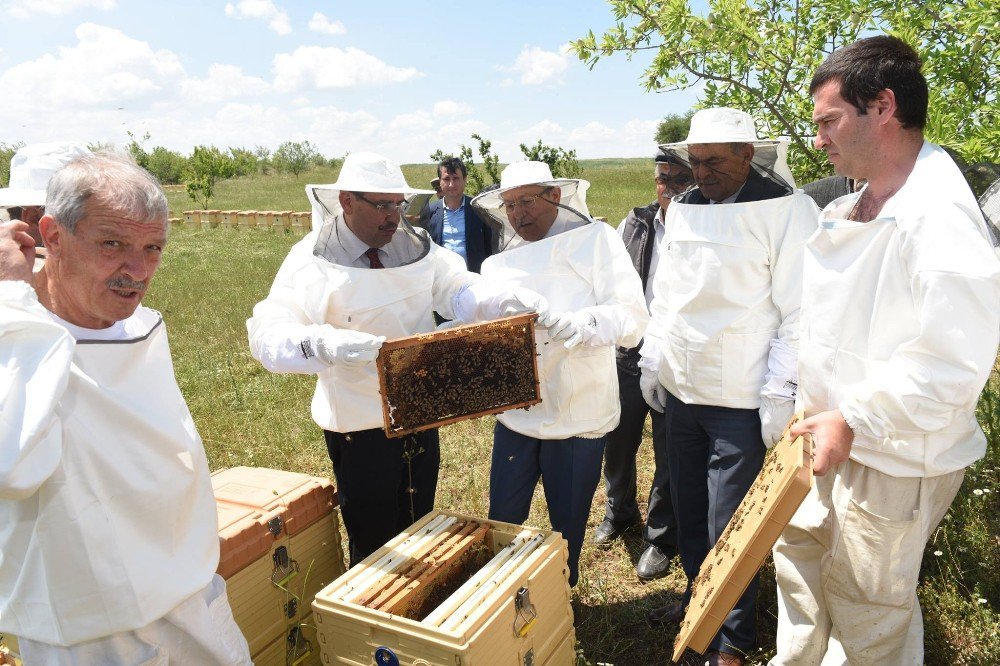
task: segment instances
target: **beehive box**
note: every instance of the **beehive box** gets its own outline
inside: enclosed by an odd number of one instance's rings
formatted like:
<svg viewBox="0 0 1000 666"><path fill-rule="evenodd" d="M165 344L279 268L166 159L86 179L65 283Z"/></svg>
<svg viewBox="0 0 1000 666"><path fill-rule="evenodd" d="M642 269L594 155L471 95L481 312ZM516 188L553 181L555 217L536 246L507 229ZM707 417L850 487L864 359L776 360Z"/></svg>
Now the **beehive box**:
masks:
<svg viewBox="0 0 1000 666"><path fill-rule="evenodd" d="M238 217L239 211L235 210L227 210L221 212L221 226L231 228L235 228L238 224Z"/></svg>
<svg viewBox="0 0 1000 666"><path fill-rule="evenodd" d="M566 666L575 663L575 636L568 581L567 545L558 533L481 519L436 509L317 594L313 609L322 664L348 666L397 663L403 666Z"/></svg>
<svg viewBox="0 0 1000 666"><path fill-rule="evenodd" d="M0 666L22 666L22 662L19 653L17 640L14 636L7 634L0 634Z"/></svg>
<svg viewBox="0 0 1000 666"><path fill-rule="evenodd" d="M236 622L249 643L251 654L258 666L318 663L318 651L275 651L275 644L284 645L293 629L308 637L307 622L311 602L316 593L344 571L335 493L328 480L303 474L260 468L239 467L217 471L211 475L217 503L220 533L220 561L218 573L226 579L228 595ZM262 658L279 652L282 657L276 661ZM285 656L296 658L286 662Z"/></svg>
<svg viewBox="0 0 1000 666"><path fill-rule="evenodd" d="M201 214L201 222L204 227L209 228L215 228L219 226L221 220L222 210L204 210Z"/></svg>
<svg viewBox="0 0 1000 666"><path fill-rule="evenodd" d="M236 214L237 224L240 227L256 228L257 224L257 211L240 211Z"/></svg>
<svg viewBox="0 0 1000 666"><path fill-rule="evenodd" d="M811 460L812 447L809 435L792 438L789 429L801 416L793 418L781 439L768 453L761 471L715 545L707 555L692 586L692 596L674 644L673 660L678 662L687 647L703 654L750 582L762 565L780 535L808 493L813 483Z"/></svg>
<svg viewBox="0 0 1000 666"><path fill-rule="evenodd" d="M377 363L383 407L384 429L388 437L399 437L415 432L517 408L527 407L540 402L534 329L537 314L529 313L506 318L387 341L380 348Z"/></svg>

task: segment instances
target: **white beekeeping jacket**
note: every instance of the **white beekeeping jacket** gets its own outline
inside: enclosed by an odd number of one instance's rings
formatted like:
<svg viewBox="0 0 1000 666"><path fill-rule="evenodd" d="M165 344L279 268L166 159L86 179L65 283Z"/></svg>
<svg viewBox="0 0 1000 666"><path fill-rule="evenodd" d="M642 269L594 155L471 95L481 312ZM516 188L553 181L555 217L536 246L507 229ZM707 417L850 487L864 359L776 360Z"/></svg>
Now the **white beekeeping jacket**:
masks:
<svg viewBox="0 0 1000 666"><path fill-rule="evenodd" d="M504 412L496 418L510 429L525 435L542 439L562 439L574 436L601 436L618 425L620 413L614 346L635 346L642 337L648 320L641 282L619 237L607 224L586 219L586 223L578 227L492 255L483 262L482 277L514 287L526 287L544 296L553 312L577 312L589 308L598 309L601 320L619 322L621 334L614 344L599 346L578 346L567 350L562 342L551 341L546 330L536 328L536 342L540 355L538 366L542 402L526 410L520 409Z"/></svg>
<svg viewBox="0 0 1000 666"><path fill-rule="evenodd" d="M53 323L25 283L0 282L0 412L4 426L0 434L0 631L61 647L138 628L162 617L212 580L219 558L216 510L205 452L174 376L164 325L158 313L142 307L133 316L145 334L124 341L73 340L65 329Z"/></svg>
<svg viewBox="0 0 1000 666"><path fill-rule="evenodd" d="M864 224L845 220L860 194L851 194L833 201L823 212L822 226L808 242L805 259L800 361L800 402L808 415L839 407L856 433L850 458L895 477L936 476L964 468L985 454L986 441L975 415L977 399L994 365L1000 333L1000 264L990 244L983 217L966 182L949 156L940 148L925 141L906 184L887 202L877 218Z"/></svg>
<svg viewBox="0 0 1000 666"><path fill-rule="evenodd" d="M313 419L321 428L336 432L349 432L383 427L383 418L376 363L353 367L341 365L327 366L314 357L307 362L288 364L281 360L281 350L288 347L289 342L307 339L325 324L393 339L435 330L432 310L449 319L454 318L454 299L461 289L480 278L467 272L461 256L431 243L426 231L401 224L396 234L405 234L422 249L415 260L397 267L374 269L340 265L323 256L324 236L335 222L329 219L326 224L309 234L294 246L278 271L268 296L254 307L252 318L247 321L251 353L272 371L317 374L318 378L311 409Z"/></svg>
<svg viewBox="0 0 1000 666"><path fill-rule="evenodd" d="M653 300L650 306L651 320L642 349L642 367L657 371L661 383L675 396L686 403L739 408L759 408L761 395L794 398L795 357L801 286L801 265L804 242L817 226L818 210L810 197L798 191L787 196L743 203L703 205L672 202L667 212L659 266L653 280Z"/></svg>

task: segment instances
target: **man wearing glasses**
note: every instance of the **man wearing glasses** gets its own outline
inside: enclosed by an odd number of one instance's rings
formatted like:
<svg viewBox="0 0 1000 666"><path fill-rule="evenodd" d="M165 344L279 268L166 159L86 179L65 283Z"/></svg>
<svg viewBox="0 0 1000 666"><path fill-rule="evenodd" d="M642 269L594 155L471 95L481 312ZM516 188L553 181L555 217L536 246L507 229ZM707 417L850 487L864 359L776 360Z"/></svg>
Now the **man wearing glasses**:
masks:
<svg viewBox="0 0 1000 666"><path fill-rule="evenodd" d="M268 297L256 305L247 325L252 354L271 372L316 374L318 378L312 405L312 418L323 430L338 487L340 505L349 540L350 563L352 567L433 508L439 463L438 430L430 430L390 441L385 435L375 359L384 340L434 330L433 311L463 323L538 309L544 326L544 303L536 294L493 287L465 269L464 261L454 253L433 243L425 229L414 229L400 216L408 196L430 192L409 188L398 165L374 153L353 153L347 157L335 184L306 186L313 213L313 231L293 247L277 274Z"/></svg>
<svg viewBox="0 0 1000 666"><path fill-rule="evenodd" d="M526 160L505 167L498 189L477 196L472 202L499 233L501 250L483 261L483 276L498 282L535 290L547 299L553 312L548 330L536 333L541 404L500 414L495 428L490 479L490 519L520 524L527 520L535 487L541 478L551 524L568 542L569 585L576 585L587 520L599 479L606 436L618 423L620 413L614 355L615 346L634 346L640 341L648 319L641 283L622 244L611 227L590 217L586 202L587 180L553 177L547 163Z"/></svg>
<svg viewBox="0 0 1000 666"><path fill-rule="evenodd" d="M651 409L643 399L639 383L639 345L617 348L617 365L622 421L609 435L605 453L604 472L607 498L605 518L595 531L592 541L599 546L608 546L641 520L637 499L636 474L636 455L641 442L647 414L651 416L655 465L654 478L650 488L644 537L648 545L636 565L637 576L642 580L652 580L667 575L670 561L676 552L677 524L670 495L665 424L662 413ZM692 171L677 158L663 150L658 150L655 157L655 185L658 199L648 206L634 208L617 229L642 281L647 305L651 302L653 279L661 255L660 244L664 234L664 220L671 198L684 192L693 184Z"/></svg>

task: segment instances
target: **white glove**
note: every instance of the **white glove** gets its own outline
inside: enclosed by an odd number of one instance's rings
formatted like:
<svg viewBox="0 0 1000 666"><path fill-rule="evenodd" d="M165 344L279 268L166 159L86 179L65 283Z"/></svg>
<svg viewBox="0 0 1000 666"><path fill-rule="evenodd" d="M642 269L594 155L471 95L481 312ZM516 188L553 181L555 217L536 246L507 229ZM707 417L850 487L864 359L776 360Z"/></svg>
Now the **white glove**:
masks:
<svg viewBox="0 0 1000 666"><path fill-rule="evenodd" d="M454 305L455 319L465 323L490 320L533 311L538 313L538 325L545 328L551 324L551 317L546 299L532 290L519 287L512 289L481 278L461 289L456 295Z"/></svg>
<svg viewBox="0 0 1000 666"><path fill-rule="evenodd" d="M762 396L759 411L761 423L761 435L766 448L770 449L779 442L784 431L795 412L795 401L786 399Z"/></svg>
<svg viewBox="0 0 1000 666"><path fill-rule="evenodd" d="M667 396L667 390L660 382L657 374L647 369L642 369L640 377L640 388L642 395L646 402L651 408L660 413L664 413Z"/></svg>
<svg viewBox="0 0 1000 666"><path fill-rule="evenodd" d="M554 321L555 316L550 312L547 300L539 294L527 288L517 287L502 296L498 305L499 312L501 317L507 317L534 311L538 314L537 324L541 327L545 328L551 325Z"/></svg>
<svg viewBox="0 0 1000 666"><path fill-rule="evenodd" d="M323 325L318 333L313 336L311 341L317 357L328 365L343 365L353 367L361 366L376 360L379 350L386 338L382 336L375 336L364 332L345 329L339 329L329 325Z"/></svg>

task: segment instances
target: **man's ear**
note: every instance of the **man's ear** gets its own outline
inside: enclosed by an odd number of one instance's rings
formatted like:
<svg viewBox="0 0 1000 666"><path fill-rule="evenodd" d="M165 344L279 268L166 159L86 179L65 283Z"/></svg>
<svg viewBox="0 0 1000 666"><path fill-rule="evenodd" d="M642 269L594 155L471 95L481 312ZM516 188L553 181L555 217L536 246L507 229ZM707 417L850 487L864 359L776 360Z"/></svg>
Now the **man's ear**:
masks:
<svg viewBox="0 0 1000 666"><path fill-rule="evenodd" d="M749 164L752 160L755 153L755 149L753 144L748 143L744 145L743 154L742 156L745 164Z"/></svg>
<svg viewBox="0 0 1000 666"><path fill-rule="evenodd" d="M353 198L348 192L342 191L338 195L339 202L345 213L352 214L353 212Z"/></svg>
<svg viewBox="0 0 1000 666"><path fill-rule="evenodd" d="M38 224L40 234L48 255L53 256L59 256L62 248L61 242L66 234L70 233L69 231L57 223L51 215L46 214L41 217Z"/></svg>
<svg viewBox="0 0 1000 666"><path fill-rule="evenodd" d="M875 108L880 125L895 117L898 106L895 97L894 91L888 88L880 91L876 96L872 103Z"/></svg>

